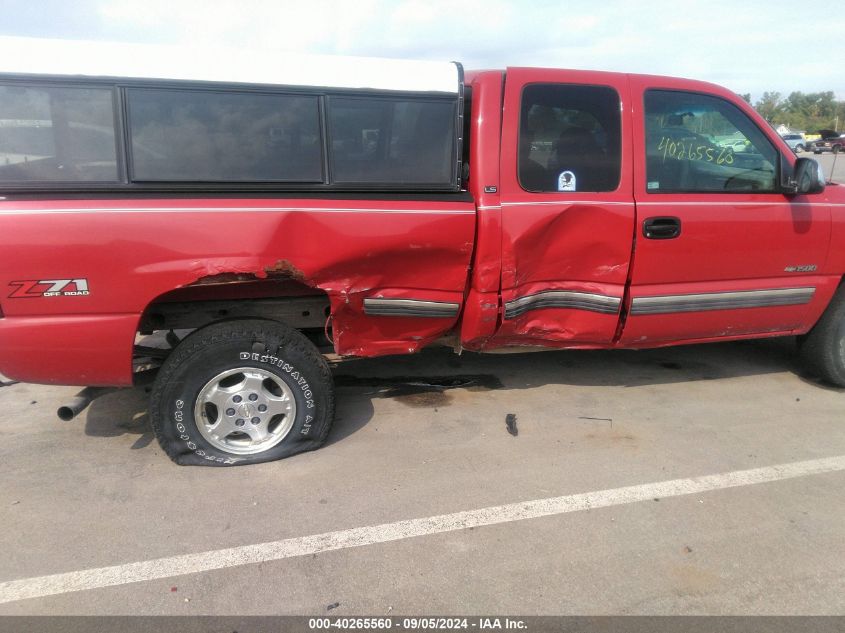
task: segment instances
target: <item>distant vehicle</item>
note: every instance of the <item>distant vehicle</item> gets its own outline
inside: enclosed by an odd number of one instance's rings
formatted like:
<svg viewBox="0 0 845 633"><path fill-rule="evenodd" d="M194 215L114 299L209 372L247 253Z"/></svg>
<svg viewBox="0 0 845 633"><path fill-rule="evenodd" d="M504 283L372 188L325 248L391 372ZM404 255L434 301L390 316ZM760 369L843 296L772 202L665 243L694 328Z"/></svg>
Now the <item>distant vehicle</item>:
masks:
<svg viewBox="0 0 845 633"><path fill-rule="evenodd" d="M731 148L735 152L741 153L749 151L749 142L745 139L737 139L724 142L720 143L721 146Z"/></svg>
<svg viewBox="0 0 845 633"><path fill-rule="evenodd" d="M814 154L820 154L823 152L830 151L834 153L839 153L845 145L845 136L834 130L818 130L822 139L813 142L808 145L808 149L812 150Z"/></svg>
<svg viewBox="0 0 845 633"><path fill-rule="evenodd" d="M791 133L781 136L787 144L795 153L799 153L804 151L806 147L806 142L802 134Z"/></svg>

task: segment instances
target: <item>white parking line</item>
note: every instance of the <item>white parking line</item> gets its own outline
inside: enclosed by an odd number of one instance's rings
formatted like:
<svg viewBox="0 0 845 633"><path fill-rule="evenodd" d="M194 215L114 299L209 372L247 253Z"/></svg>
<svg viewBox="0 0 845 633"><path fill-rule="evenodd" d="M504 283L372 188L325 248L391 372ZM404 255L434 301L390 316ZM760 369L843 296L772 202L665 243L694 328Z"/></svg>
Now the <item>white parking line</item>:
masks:
<svg viewBox="0 0 845 633"><path fill-rule="evenodd" d="M42 597L246 565L465 529L632 503L654 499L686 495L845 470L845 455L698 477L680 479L528 501L378 525L355 528L264 543L168 557L113 566L0 582L0 604L26 599Z"/></svg>

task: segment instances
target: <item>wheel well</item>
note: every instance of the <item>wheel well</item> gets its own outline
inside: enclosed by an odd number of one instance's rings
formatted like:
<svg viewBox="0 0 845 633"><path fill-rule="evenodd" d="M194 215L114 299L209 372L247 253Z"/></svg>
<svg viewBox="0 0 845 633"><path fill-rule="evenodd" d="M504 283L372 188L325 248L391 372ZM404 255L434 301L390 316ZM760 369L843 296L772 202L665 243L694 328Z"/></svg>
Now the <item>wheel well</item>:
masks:
<svg viewBox="0 0 845 633"><path fill-rule="evenodd" d="M330 312L330 303L327 294L295 280L257 280L253 279L244 280L236 279L194 284L173 290L158 297L148 305L141 317L138 330L142 334L148 334L158 330L197 329L219 321L247 318L262 318L282 322L296 329L324 328Z"/></svg>
<svg viewBox="0 0 845 633"><path fill-rule="evenodd" d="M203 280L191 285L176 289L159 296L147 306L140 319L133 351L133 370L136 384L140 384L141 376L152 376L164 360L188 333L218 322L248 319L260 319L280 322L300 331L322 352L333 351L328 325L330 302L326 293L296 280L286 279L257 280L252 276L218 275L210 282Z"/></svg>

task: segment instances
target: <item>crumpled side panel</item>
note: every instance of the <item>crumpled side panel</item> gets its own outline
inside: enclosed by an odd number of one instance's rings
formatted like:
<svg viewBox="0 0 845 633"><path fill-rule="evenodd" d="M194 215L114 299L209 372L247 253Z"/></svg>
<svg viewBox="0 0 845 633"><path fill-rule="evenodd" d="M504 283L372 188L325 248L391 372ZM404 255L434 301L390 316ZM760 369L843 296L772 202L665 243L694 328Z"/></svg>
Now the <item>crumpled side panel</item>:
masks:
<svg viewBox="0 0 845 633"><path fill-rule="evenodd" d="M328 293L332 307L332 323L337 353L367 356L414 351L452 329L458 316L443 318L367 316L362 309L366 297L406 297L427 301L463 302L475 231L475 208L471 202L372 200L217 199L121 200L0 201L0 289L6 324L22 316L135 315L134 324L154 299L175 289L203 283L210 289L252 279L288 279ZM90 292L83 296L35 296L8 300L12 280L84 279ZM126 383L136 328L125 328L125 373L110 380L100 374L97 382ZM46 351L32 351L43 356L43 381L56 372ZM89 339L66 342L75 348L91 344ZM86 356L79 364L102 362ZM5 353L0 349L0 372Z"/></svg>

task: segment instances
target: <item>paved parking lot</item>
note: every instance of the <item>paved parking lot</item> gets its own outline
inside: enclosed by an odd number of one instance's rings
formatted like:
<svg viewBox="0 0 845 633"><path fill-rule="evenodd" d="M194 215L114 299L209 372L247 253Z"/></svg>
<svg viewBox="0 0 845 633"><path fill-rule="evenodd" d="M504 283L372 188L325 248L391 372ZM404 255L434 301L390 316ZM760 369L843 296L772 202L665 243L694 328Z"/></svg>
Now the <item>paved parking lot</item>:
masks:
<svg viewBox="0 0 845 633"><path fill-rule="evenodd" d="M21 384L0 388L5 442L0 447L2 530L0 537L0 614L571 614L717 613L722 614L829 614L845 612L845 424L843 391L816 386L798 371L790 338L637 352L561 352L484 356L434 349L415 357L350 361L334 367L339 385L338 420L325 448L286 461L235 469L177 467L165 457L149 431L143 390L120 391L101 398L76 422L60 422L53 413L76 390ZM516 415L516 437L506 429L506 414Z"/></svg>
<svg viewBox="0 0 845 633"><path fill-rule="evenodd" d="M830 153L818 154L820 155L804 152L798 156L811 158L817 160L822 166L826 177L840 183L845 183L845 154L841 154L836 156Z"/></svg>

